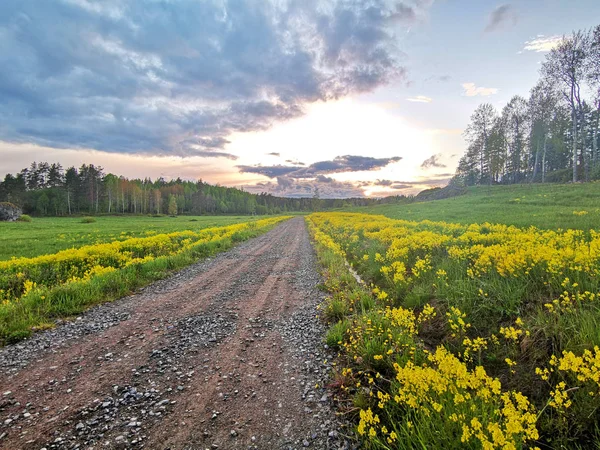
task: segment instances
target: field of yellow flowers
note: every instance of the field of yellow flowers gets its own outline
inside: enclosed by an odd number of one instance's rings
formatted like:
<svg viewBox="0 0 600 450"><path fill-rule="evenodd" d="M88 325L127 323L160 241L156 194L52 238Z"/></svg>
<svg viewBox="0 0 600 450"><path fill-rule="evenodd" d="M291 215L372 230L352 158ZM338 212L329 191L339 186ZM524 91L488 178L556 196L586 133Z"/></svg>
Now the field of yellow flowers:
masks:
<svg viewBox="0 0 600 450"><path fill-rule="evenodd" d="M341 213L315 213L306 219L316 244L330 296L322 306L322 315L332 324L326 342L341 352L333 385L345 410L356 418L356 430L366 448L387 449L444 449L600 448L600 237L597 231L561 230L554 231L489 224L462 225L432 221L412 222L365 214Z"/></svg>
<svg viewBox="0 0 600 450"><path fill-rule="evenodd" d="M233 243L245 240L266 231L287 217L277 217L220 227L205 228L199 231L184 231L86 246L31 258L16 258L6 261L0 261L0 343L12 342L27 336L34 330L51 326L55 318L76 314L93 304L121 297L136 288L167 275L172 270L183 267L202 257L229 248Z"/></svg>

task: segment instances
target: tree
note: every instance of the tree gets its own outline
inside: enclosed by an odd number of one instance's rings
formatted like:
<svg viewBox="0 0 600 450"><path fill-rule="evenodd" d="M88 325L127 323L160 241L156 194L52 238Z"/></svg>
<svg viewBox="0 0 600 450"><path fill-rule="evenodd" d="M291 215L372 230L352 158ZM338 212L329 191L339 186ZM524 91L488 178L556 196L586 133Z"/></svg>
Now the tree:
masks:
<svg viewBox="0 0 600 450"><path fill-rule="evenodd" d="M600 159L599 149L598 149L600 137L600 24L590 32L590 41L588 49L588 56L586 59L586 78L592 92L592 101L595 110L592 122L592 168L595 169Z"/></svg>
<svg viewBox="0 0 600 450"><path fill-rule="evenodd" d="M79 190L80 184L79 175L75 167L69 167L65 173L65 188L67 195L67 206L68 214L71 215L72 213L72 201L73 197Z"/></svg>
<svg viewBox="0 0 600 450"><path fill-rule="evenodd" d="M477 157L479 161L479 178L478 183L482 183L485 177L491 185L492 180L492 174L491 167L492 163L488 142L490 133L496 119L497 115L496 111L492 105L488 103L483 103L474 112L471 117L471 121L465 132L465 136L470 145L470 149L473 157Z"/></svg>
<svg viewBox="0 0 600 450"><path fill-rule="evenodd" d="M572 124L572 158L573 182L577 182L578 176L577 171L578 155L577 144L578 116L582 106L581 91L581 84L585 77L586 57L589 47L589 34L579 31L574 33L569 37L565 37L548 55L542 66L542 75L556 85L571 108Z"/></svg>
<svg viewBox="0 0 600 450"><path fill-rule="evenodd" d="M168 214L172 216L178 215L177 214L178 210L176 197L172 194L169 195L168 206Z"/></svg>
<svg viewBox="0 0 600 450"><path fill-rule="evenodd" d="M510 173L512 183L518 183L522 178L522 169L527 166L527 156L525 151L528 122L528 109L526 100L522 97L517 95L512 97L508 104L503 109L502 113L503 123L506 125L505 134L508 151L506 172Z"/></svg>
<svg viewBox="0 0 600 450"><path fill-rule="evenodd" d="M45 192L41 192L43 193L37 198L36 207L36 211L37 209L38 213L42 215L46 215L50 204L50 202L49 198Z"/></svg>
<svg viewBox="0 0 600 450"><path fill-rule="evenodd" d="M541 182L545 181L546 164L547 146L553 115L558 103L558 98L556 92L551 84L549 84L547 79L541 79L530 92L530 97L528 103L528 112L531 122L530 148L535 149L532 172L530 181L534 183L537 179L538 168L542 168Z"/></svg>

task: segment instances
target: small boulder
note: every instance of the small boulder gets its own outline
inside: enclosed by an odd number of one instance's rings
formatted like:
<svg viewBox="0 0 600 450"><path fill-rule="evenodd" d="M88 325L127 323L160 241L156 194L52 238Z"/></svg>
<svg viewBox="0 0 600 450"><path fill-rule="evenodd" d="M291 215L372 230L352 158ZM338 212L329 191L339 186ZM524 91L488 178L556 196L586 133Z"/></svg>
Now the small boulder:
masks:
<svg viewBox="0 0 600 450"><path fill-rule="evenodd" d="M22 214L22 210L15 205L9 202L0 202L0 221L16 221Z"/></svg>

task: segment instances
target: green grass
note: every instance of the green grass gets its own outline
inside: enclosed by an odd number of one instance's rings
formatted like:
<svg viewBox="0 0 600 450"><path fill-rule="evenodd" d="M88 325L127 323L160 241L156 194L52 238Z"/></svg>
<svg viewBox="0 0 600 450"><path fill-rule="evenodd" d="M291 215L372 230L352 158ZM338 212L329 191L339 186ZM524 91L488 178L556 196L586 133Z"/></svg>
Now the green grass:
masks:
<svg viewBox="0 0 600 450"><path fill-rule="evenodd" d="M260 235L276 226L275 220L283 221L283 218L273 218L266 223L246 218L249 225L242 229L231 230L224 234L213 232L198 235L202 239L187 242L183 248L176 247L169 253L147 259L130 260L126 265L115 270L110 264L103 267L114 269L67 282L39 284L15 300L0 301L0 346L16 342L29 336L35 331L52 328L57 318L70 318L84 311L93 305L120 298L133 292L137 289L210 255L224 251L238 243ZM55 268L66 262L59 259Z"/></svg>
<svg viewBox="0 0 600 450"><path fill-rule="evenodd" d="M181 216L175 217L121 216L97 216L94 223L82 223L82 217L38 218L33 218L32 222L0 222L0 260L6 260L12 257L32 257L44 254L51 254L65 249L76 248L86 245L122 240L133 237L144 237L148 235L188 230L198 230L209 227L218 226L224 226L252 220L249 216Z"/></svg>
<svg viewBox="0 0 600 450"><path fill-rule="evenodd" d="M452 222L464 224L488 222L493 223L501 223L523 227L534 226L547 229L570 228L587 230L600 228L600 183L559 185L549 184L469 187L466 195L447 199L400 205L382 205L366 208L355 208L351 211L367 213L382 214L390 218L417 221L426 220ZM586 215L574 215L573 211L587 211Z"/></svg>

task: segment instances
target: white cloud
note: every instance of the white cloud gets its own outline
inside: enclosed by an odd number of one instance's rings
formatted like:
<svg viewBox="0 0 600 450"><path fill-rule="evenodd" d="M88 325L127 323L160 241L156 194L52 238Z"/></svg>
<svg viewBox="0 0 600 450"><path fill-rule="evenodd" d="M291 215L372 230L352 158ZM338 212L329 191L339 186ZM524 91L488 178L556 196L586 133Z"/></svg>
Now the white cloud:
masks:
<svg viewBox="0 0 600 450"><path fill-rule="evenodd" d="M539 34L536 38L525 42L524 50L539 52L547 52L551 50L559 44L562 39L562 36L556 35L547 37Z"/></svg>
<svg viewBox="0 0 600 450"><path fill-rule="evenodd" d="M433 100L432 98L422 95L417 95L419 96L410 97L405 100L407 100L411 102L428 103L432 102Z"/></svg>
<svg viewBox="0 0 600 450"><path fill-rule="evenodd" d="M477 86L472 81L467 83L461 83L464 90L464 95L469 97L480 96L489 96L497 93L499 89L495 88L489 88L485 87Z"/></svg>

